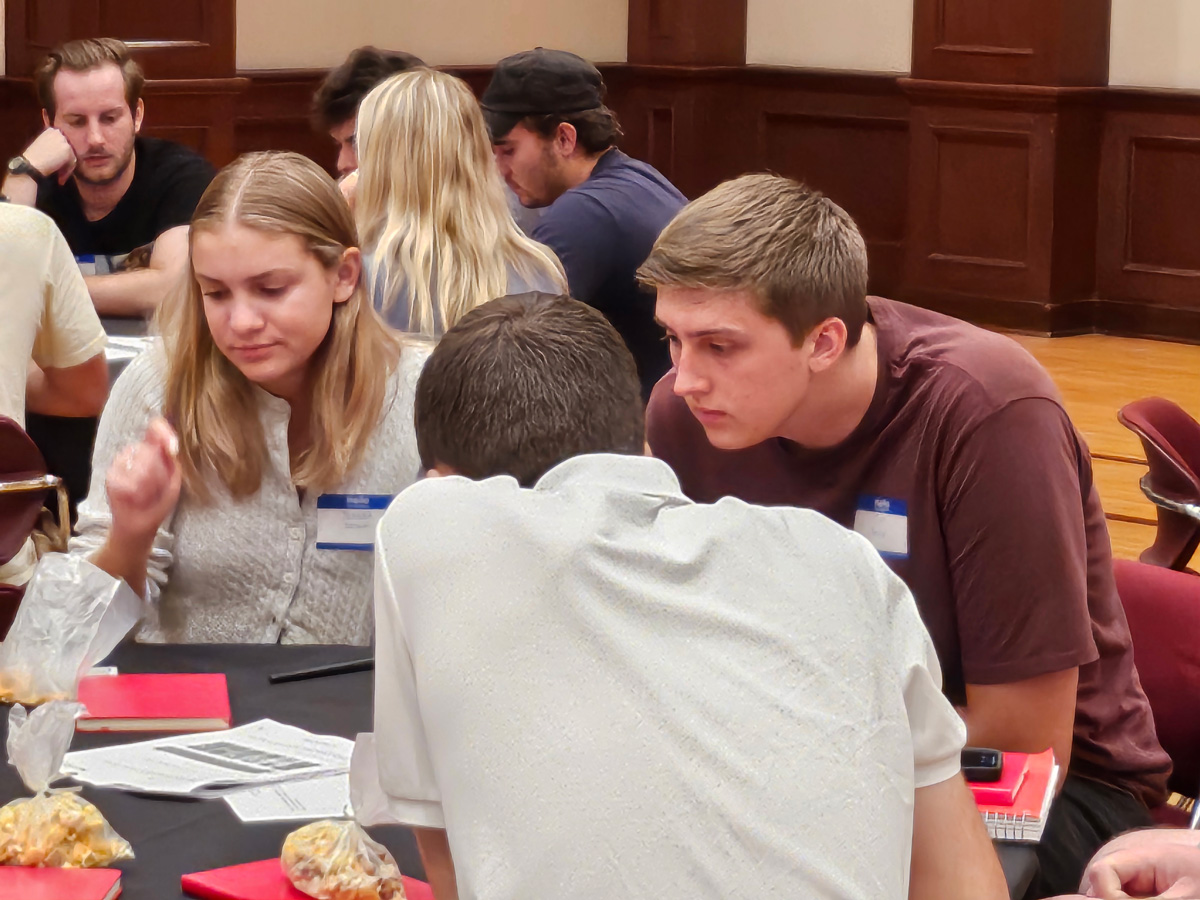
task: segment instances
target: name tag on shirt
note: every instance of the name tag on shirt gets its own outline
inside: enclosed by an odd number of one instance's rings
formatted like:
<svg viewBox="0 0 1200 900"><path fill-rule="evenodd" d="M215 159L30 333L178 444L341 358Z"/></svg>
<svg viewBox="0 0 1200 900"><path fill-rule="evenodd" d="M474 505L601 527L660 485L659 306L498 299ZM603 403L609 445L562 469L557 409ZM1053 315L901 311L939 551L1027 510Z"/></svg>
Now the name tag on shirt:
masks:
<svg viewBox="0 0 1200 900"><path fill-rule="evenodd" d="M368 551L373 550L376 526L393 498L393 495L355 494L322 494L317 499L317 549Z"/></svg>
<svg viewBox="0 0 1200 900"><path fill-rule="evenodd" d="M908 558L907 506L905 501L877 496L860 496L855 516L853 530L867 538L882 556L892 558Z"/></svg>
<svg viewBox="0 0 1200 900"><path fill-rule="evenodd" d="M97 270L96 259L94 255L89 254L85 255L80 255L75 257L81 272L84 276L92 276L97 274Z"/></svg>

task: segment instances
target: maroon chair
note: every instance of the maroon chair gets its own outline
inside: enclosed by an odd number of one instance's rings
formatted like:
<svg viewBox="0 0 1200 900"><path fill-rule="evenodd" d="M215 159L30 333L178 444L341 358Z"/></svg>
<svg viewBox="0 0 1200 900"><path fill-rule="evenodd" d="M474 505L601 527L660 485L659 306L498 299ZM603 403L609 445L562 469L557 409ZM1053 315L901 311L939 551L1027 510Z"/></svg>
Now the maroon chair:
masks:
<svg viewBox="0 0 1200 900"><path fill-rule="evenodd" d="M44 505L48 491L58 491L59 531L51 537L56 549L65 549L69 525L69 514L65 487L59 478L47 474L45 461L37 447L20 426L10 418L0 415L0 565L7 563L19 552L31 535ZM7 634L24 593L24 586L0 585L0 641Z"/></svg>
<svg viewBox="0 0 1200 900"><path fill-rule="evenodd" d="M1154 544L1140 555L1141 562L1173 569L1185 569L1200 543L1200 442L1200 425L1179 406L1164 398L1150 397L1127 404L1117 414L1119 422L1139 436L1147 458L1150 470L1141 481L1142 490L1156 506L1158 525Z"/></svg>
<svg viewBox="0 0 1200 900"><path fill-rule="evenodd" d="M1168 783L1171 790L1188 797L1196 797L1200 786L1200 577L1130 560L1116 560L1113 565L1116 584L1128 621L1139 678L1150 704L1159 741L1173 762L1174 769Z"/></svg>

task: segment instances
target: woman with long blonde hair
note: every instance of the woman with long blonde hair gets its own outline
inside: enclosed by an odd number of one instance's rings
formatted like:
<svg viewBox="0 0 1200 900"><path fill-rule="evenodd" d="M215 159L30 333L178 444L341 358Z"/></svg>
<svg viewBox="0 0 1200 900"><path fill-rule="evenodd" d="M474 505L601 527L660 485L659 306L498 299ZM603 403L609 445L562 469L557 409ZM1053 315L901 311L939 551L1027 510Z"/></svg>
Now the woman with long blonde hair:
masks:
<svg viewBox="0 0 1200 900"><path fill-rule="evenodd" d="M362 285L360 252L353 218L332 179L310 160L293 153L256 153L241 158L218 174L198 204L190 227L190 271L159 312L160 343L133 361L117 382L100 421L89 496L81 506L75 551L147 597L147 617L137 637L168 642L311 642L368 644L372 635L373 519L388 500L420 475L412 413L415 385L427 351L406 345L373 314Z"/></svg>
<svg viewBox="0 0 1200 900"><path fill-rule="evenodd" d="M375 306L394 328L437 338L468 311L496 297L535 290L562 295L568 289L562 267L552 250L527 238L513 222L494 160L490 138L479 105L464 81L433 69L416 69L393 76L373 89L360 104L357 121L358 179L355 215L368 257L368 282Z"/></svg>

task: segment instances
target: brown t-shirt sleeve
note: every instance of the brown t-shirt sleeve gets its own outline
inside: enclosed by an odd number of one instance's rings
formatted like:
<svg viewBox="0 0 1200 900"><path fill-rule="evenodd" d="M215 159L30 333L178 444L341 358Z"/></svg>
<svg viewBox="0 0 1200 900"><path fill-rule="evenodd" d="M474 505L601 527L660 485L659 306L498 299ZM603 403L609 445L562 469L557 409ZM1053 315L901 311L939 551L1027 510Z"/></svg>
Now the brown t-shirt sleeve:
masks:
<svg viewBox="0 0 1200 900"><path fill-rule="evenodd" d="M1088 606L1086 542L1080 479L1090 487L1090 460L1062 408L1049 399L1029 398L1011 402L982 421L948 452L942 483L942 518L958 621L964 682L971 684L1005 684L1075 667L1098 659Z"/></svg>

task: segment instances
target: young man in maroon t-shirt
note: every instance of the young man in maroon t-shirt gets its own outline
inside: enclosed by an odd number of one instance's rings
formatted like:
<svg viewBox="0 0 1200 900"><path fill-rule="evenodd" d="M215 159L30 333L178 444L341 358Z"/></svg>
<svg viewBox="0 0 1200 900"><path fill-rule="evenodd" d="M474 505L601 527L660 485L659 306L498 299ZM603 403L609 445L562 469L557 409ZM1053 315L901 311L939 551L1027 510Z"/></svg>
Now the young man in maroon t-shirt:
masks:
<svg viewBox="0 0 1200 900"><path fill-rule="evenodd" d="M1137 679L1126 620L1115 589L1105 520L1093 483L1089 451L1069 420L1050 377L1016 342L940 314L866 295L868 256L851 217L828 199L787 178L756 174L729 181L687 206L664 231L638 275L658 292L656 312L668 335L674 368L655 388L646 419L650 448L674 467L687 494L703 502L731 494L753 503L808 506L867 536L913 592L940 656L946 692L963 714L970 744L1031 753L1052 746L1066 774L1040 849L1040 896L1074 891L1090 856L1109 836L1150 822L1146 809L1163 801L1170 763L1157 741L1148 704Z"/></svg>

